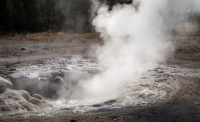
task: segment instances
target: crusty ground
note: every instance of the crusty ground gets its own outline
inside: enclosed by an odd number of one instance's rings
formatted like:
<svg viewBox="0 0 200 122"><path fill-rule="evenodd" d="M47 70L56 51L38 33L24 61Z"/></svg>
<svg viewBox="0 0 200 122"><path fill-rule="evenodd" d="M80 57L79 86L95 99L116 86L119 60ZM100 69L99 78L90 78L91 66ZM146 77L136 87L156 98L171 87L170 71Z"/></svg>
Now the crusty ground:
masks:
<svg viewBox="0 0 200 122"><path fill-rule="evenodd" d="M0 121L4 121L25 122L30 121L35 122L39 121L44 122L44 121L53 122L58 122L62 121L65 122L69 121L73 122L80 121L87 122L94 121L98 122L115 121L138 122L136 121L145 122L156 122L154 121L163 122L163 121L170 122L200 122L200 77L174 76L173 80L178 83L180 87L178 91L172 98L160 101L154 104L142 107L127 107L119 109L109 110L105 110L94 112L82 113L64 113L52 117L38 116L25 117L14 115L16 116L0 116ZM15 63L19 67L27 64L32 61L47 58L51 58L67 56L80 55L84 57L90 56L89 50L91 45L98 44L103 44L102 40L98 38L94 39L69 39L58 41L47 41L13 40L8 40L0 39L0 75L5 78L9 79L9 74L15 67ZM199 69L200 67L200 37L174 37L172 41L176 47L173 56L168 60L167 64L174 64L183 67Z"/></svg>

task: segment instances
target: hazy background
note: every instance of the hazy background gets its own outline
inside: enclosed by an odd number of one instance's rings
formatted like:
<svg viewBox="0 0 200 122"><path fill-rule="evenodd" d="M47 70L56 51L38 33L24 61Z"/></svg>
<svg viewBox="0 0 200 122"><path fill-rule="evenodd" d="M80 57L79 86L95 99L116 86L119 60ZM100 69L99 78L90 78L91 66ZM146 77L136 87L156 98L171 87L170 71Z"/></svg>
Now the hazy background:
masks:
<svg viewBox="0 0 200 122"><path fill-rule="evenodd" d="M91 6L98 0L1 0L0 7L0 35L7 34L11 32L15 33L40 32L49 31L53 32L62 31L70 33L85 33L94 31L94 28L92 24L92 19L96 14L95 10L97 10L98 6ZM199 22L200 20L199 14L194 11L200 10L196 3L200 1L197 0L170 0L179 2L179 6L185 6L185 9L190 12L189 20L193 22ZM108 5L110 11L114 5L119 4L131 4L133 0L100 0L98 4L104 3ZM172 11L169 9L164 9L167 11Z"/></svg>
<svg viewBox="0 0 200 122"><path fill-rule="evenodd" d="M185 23L191 22L198 23L198 9L193 9L197 1L192 1L192 3L187 1L177 0L136 0L132 3L125 4L121 4L108 2L103 2L99 0L92 0L92 6L90 10L91 16L91 22L96 32L100 33L102 40L103 38L104 44L102 45L96 45L93 47L91 52L97 59L100 64L106 64L104 71L96 75L89 79L80 82L80 88L85 90L77 89L73 97L77 98L94 99L98 101L103 101L115 98L128 84L136 85L140 84L140 78L142 74L146 74L148 70L160 64L161 63L165 63L169 57L173 54L174 46L171 41L173 36L173 29L177 24L183 24L180 26L185 26ZM184 29L187 30L191 28L189 26ZM153 86L150 82L148 85ZM141 89L141 91L145 91L145 89ZM177 33L183 33L179 32L177 29Z"/></svg>

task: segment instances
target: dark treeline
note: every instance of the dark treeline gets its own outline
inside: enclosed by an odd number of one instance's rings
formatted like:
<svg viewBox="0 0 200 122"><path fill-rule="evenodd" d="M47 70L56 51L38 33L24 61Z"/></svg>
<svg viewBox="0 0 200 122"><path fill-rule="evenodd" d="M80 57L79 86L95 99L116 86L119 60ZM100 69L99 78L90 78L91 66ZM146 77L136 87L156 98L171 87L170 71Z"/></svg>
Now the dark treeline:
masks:
<svg viewBox="0 0 200 122"><path fill-rule="evenodd" d="M90 0L1 0L0 9L0 35L3 34L7 34L11 32L18 33L34 32L51 31L60 31L71 32L82 33L89 32L94 30L92 25L90 21L91 21L90 16L90 9L92 4ZM99 0L103 3L105 3L109 5L111 10L113 5L118 4L124 4L124 3L128 4L132 3L132 0ZM196 15L192 14L190 17L192 21L200 21L199 16L200 15Z"/></svg>
<svg viewBox="0 0 200 122"><path fill-rule="evenodd" d="M93 30L93 28L90 21L90 9L92 4L90 0L1 0L0 9L0 35L2 34L6 34L11 32L22 33L31 32L54 31L63 31L81 33L88 32ZM113 5L117 3L130 3L133 1L129 0L102 0L102 2L105 2L112 8Z"/></svg>
<svg viewBox="0 0 200 122"><path fill-rule="evenodd" d="M94 31L94 27L92 25L90 15L91 14L90 11L92 3L91 0L59 0L59 4L58 4L60 9L64 14L66 18L64 24L63 28L65 31L69 31L81 33L86 32ZM99 0L99 2L106 4L109 6L110 6L110 11L114 5L119 4L131 4L133 0Z"/></svg>
<svg viewBox="0 0 200 122"><path fill-rule="evenodd" d="M114 5L119 4L131 4L133 0L106 0L107 5L111 6L110 7L110 11Z"/></svg>
<svg viewBox="0 0 200 122"><path fill-rule="evenodd" d="M11 32L15 32L19 33L30 32L53 31L61 31L59 30L68 31L72 31L79 32L90 31L89 15L89 11L91 4L92 3L88 0L1 0L0 9L0 34L5 34Z"/></svg>
<svg viewBox="0 0 200 122"><path fill-rule="evenodd" d="M34 32L51 31L61 31L81 33L88 32L93 30L93 28L90 21L90 9L92 4L90 0L1 0L0 9L0 35L3 34L7 34L11 32L18 33ZM113 5L117 3L130 3L133 1L131 0L102 0L102 3L107 3L111 9Z"/></svg>
<svg viewBox="0 0 200 122"><path fill-rule="evenodd" d="M32 32L45 31L43 30L53 29L58 30L62 28L63 21L65 20L65 17L56 5L57 0L1 0L0 9L0 27L1 33L10 32L12 31L17 32L23 32L27 31Z"/></svg>
<svg viewBox="0 0 200 122"><path fill-rule="evenodd" d="M65 18L65 21L64 19L62 29L65 31L80 33L82 33L89 32L93 30L93 28L90 21L90 9L92 4L90 0L59 0L59 2L57 4L59 9L63 14Z"/></svg>

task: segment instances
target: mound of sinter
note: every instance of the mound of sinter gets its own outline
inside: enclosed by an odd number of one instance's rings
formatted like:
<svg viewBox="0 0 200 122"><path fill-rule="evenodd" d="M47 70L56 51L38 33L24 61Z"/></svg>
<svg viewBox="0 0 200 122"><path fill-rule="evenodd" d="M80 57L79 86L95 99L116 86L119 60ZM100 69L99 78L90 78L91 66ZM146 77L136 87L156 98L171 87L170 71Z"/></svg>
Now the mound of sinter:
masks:
<svg viewBox="0 0 200 122"><path fill-rule="evenodd" d="M100 68L94 60L77 60L65 58L60 58L62 59L44 60L40 60L35 62L32 65L19 68L16 72L11 75L13 84L15 89L21 90L25 90L32 94L39 94L45 97L52 99L58 99L62 97L66 99L80 98L82 96L78 96L82 89L80 86L81 82L82 83L87 79L92 77L100 72L101 72L102 68Z"/></svg>
<svg viewBox="0 0 200 122"><path fill-rule="evenodd" d="M126 106L130 106L145 105L156 101L168 97L172 96L176 90L176 82L172 82L173 78L174 77L170 75L172 70L169 66L166 70L166 66L160 67L160 68L156 66L149 69L148 70L144 68L138 69L131 69L126 71L131 72L133 76L137 76L137 72L142 72L141 77L135 80L126 81L122 82L117 82L109 85L111 87L106 87L100 90L101 94L94 94L95 88L99 85L104 85L108 82L102 80L102 84L99 84L92 79L96 76L98 76L103 73L106 69L108 65L100 63L94 58L90 58L76 59L66 57L68 58L60 58L40 60L35 61L27 66L17 68L15 72L11 74L13 84L15 89L28 91L31 94L39 94L47 98L54 99L50 101L54 107L63 108L77 108L77 110L85 111L84 106L88 110L103 108L113 108ZM115 92L106 92L117 84L121 85L119 92L115 94ZM106 93L109 93L108 97ZM107 98L101 98L106 96ZM94 89L91 91L92 87ZM87 107L84 105L89 105Z"/></svg>
<svg viewBox="0 0 200 122"><path fill-rule="evenodd" d="M1 77L0 78L0 111L1 113L14 112L19 112L36 111L45 109L52 106L46 101L44 99L41 95L37 94L33 94L32 97L27 91L23 90L15 90L11 89L13 86L13 84L9 81Z"/></svg>

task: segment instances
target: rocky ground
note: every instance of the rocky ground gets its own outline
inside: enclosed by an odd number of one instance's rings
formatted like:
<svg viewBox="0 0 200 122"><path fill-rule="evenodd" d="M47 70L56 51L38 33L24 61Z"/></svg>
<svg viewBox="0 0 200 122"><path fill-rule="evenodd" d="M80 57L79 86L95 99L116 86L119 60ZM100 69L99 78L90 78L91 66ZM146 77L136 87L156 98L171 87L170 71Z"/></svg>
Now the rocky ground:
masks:
<svg viewBox="0 0 200 122"><path fill-rule="evenodd" d="M183 75L175 74L173 77L173 81L179 84L175 94L171 97L156 102L145 106L141 106L133 107L129 106L118 109L113 109L109 110L105 109L96 111L82 113L64 112L57 114L53 116L45 116L41 115L39 116L33 115L24 117L22 113L29 111L35 111L42 110L51 106L51 104L46 101L41 95L29 93L23 90L16 90L12 89L13 87L11 74L16 71L16 69L21 67L26 66L36 61L47 59L52 59L66 57L73 57L74 55L78 55L84 58L90 57L91 55L88 50L89 50L91 45L102 44L102 40L98 39L70 39L58 41L43 41L15 40L11 40L1 39L0 42L0 90L0 111L1 115L0 117L0 121L25 121L50 121L54 122L61 121L72 121L70 122L83 121L87 122L90 121L128 121L142 121L146 122L159 121L168 121L172 122L180 121L184 121L188 122L193 121L200 122L200 76ZM175 48L174 55L167 61L166 65L175 65L183 69L185 68L194 70L197 69L197 72L200 68L200 37L174 37L172 41L173 41ZM6 113L12 111L15 113L8 114ZM14 86L15 89L15 83Z"/></svg>

